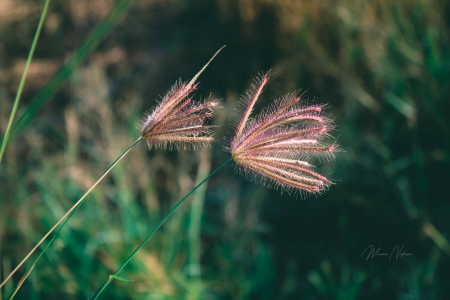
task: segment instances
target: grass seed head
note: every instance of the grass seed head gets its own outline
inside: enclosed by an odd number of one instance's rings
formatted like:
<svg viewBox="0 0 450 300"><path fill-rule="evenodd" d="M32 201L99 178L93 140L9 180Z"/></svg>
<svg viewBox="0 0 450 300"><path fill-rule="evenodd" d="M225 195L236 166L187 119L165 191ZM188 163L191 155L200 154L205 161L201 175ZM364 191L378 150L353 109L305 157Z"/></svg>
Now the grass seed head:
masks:
<svg viewBox="0 0 450 300"><path fill-rule="evenodd" d="M298 92L286 95L264 110L254 118L250 118L254 105L268 81L269 77L268 72L258 78L244 99L245 105L242 117L238 123L235 134L228 148L239 170L243 172L251 178L257 178L271 186L279 187L283 190L292 191L299 193L320 193L332 184L330 180L313 170L313 166L309 161L313 156L320 157L327 156L331 158L336 150L336 145L324 145L322 140L329 135L329 131L333 128L332 121L323 114L324 105L309 105L301 100Z"/></svg>
<svg viewBox="0 0 450 300"><path fill-rule="evenodd" d="M206 65L194 76L190 82L177 82L167 93L162 99L155 109L149 112L142 121L140 128L142 138L146 140L149 148L167 148L171 149L175 146L177 148L182 147L187 148L191 146L195 147L199 145L208 146L213 140L211 128L214 126L205 126L205 122L213 116L214 110L220 103L216 100L209 98L202 103L194 101L189 95L197 88L196 80L214 58L223 48L218 50Z"/></svg>

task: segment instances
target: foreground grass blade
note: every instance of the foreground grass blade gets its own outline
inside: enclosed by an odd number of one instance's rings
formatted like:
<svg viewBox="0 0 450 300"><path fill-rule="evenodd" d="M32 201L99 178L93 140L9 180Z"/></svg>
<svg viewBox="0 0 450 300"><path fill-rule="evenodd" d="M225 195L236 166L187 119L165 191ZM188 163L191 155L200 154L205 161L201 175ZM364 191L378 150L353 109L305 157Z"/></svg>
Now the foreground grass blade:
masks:
<svg viewBox="0 0 450 300"><path fill-rule="evenodd" d="M90 300L94 299L94 300L98 298L99 296L111 282L122 270L131 260L136 254L153 235L162 225L173 213L185 200L201 186L207 181L216 173L226 165L234 159L231 158L228 160L211 173L203 180L190 191L186 196L182 198L162 220L158 224L132 253L126 260L117 270L113 275L110 275L108 281L103 284L89 299Z"/></svg>
<svg viewBox="0 0 450 300"><path fill-rule="evenodd" d="M112 10L108 16L100 23L88 37L84 43L77 49L64 66L59 69L59 70L50 81L35 97L19 118L17 122L12 128L11 137L7 140L3 138L2 148L7 148L7 141L11 142L20 134L42 108L56 92L59 88L69 77L73 72L84 60L99 44L117 23L126 12L137 0L121 0Z"/></svg>
<svg viewBox="0 0 450 300"><path fill-rule="evenodd" d="M51 244L61 230L72 216L78 209L84 201L86 197L102 180L120 161L134 146L142 140L142 137L140 137L124 152L114 161L97 181L72 207L49 231L27 255L19 264L8 276L0 285L1 289L12 276L25 262L34 252L45 240L56 228L59 224L63 223L46 246L41 253L34 262L31 268L24 278L21 280L19 285L14 293L14 295L31 272L38 261L43 254Z"/></svg>
<svg viewBox="0 0 450 300"><path fill-rule="evenodd" d="M11 128L20 100L21 95L23 90L28 72L29 67L31 63L35 50L40 35L41 29L42 29L51 0L46 0L41 15L29 53L22 76L19 85L13 106L3 138L0 149L0 163L1 163L3 156L8 140L10 134Z"/></svg>

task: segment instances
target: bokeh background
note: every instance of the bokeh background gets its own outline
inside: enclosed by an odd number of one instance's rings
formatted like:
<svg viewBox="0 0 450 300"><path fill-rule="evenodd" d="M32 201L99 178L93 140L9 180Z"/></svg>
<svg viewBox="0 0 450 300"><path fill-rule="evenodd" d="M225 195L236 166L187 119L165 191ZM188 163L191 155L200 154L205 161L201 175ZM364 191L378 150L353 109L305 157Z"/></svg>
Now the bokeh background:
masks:
<svg viewBox="0 0 450 300"><path fill-rule="evenodd" d="M334 135L343 149L333 161L325 162L318 168L337 182L323 195L300 199L248 181L236 173L231 165L225 167L171 217L120 275L133 279L132 283L115 281L104 291L103 299L450 299L450 198L448 190L450 175L450 0L357 1L257 0L77 0L69 1L53 0L31 66L16 120L25 112L35 116L10 142L0 169L0 276L4 279L42 236L101 175L107 166L140 135L135 123L177 79L189 80L222 45L228 45L201 76L197 99L213 96L222 99L222 107L211 123L219 125L212 148L194 151L150 151L140 142L94 191L45 254L15 299L83 299L89 297L123 261L165 214L193 186L229 157L224 150L230 115L238 107L239 99L258 73L271 69L274 75L256 107L257 111L287 92L302 89L305 99L329 105L328 113L336 120ZM0 1L0 129L4 131L44 1L4 0ZM390 254L397 245L413 256L394 258L361 256L370 244ZM99 46L79 48L97 26L113 26L106 38L94 37ZM29 261L0 292L1 300L8 297L33 261ZM109 13L124 14L117 22L108 20ZM79 54L77 64L69 58ZM55 84L55 73L63 84Z"/></svg>

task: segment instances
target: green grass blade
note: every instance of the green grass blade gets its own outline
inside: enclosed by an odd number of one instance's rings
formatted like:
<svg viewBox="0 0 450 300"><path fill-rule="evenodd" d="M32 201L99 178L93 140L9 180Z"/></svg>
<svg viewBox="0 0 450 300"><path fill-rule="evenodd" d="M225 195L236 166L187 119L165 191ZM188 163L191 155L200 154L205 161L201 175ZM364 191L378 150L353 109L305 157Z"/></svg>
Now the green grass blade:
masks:
<svg viewBox="0 0 450 300"><path fill-rule="evenodd" d="M66 224L68 221L79 208L85 200L86 197L102 180L120 161L134 146L142 140L142 137L139 137L135 142L114 161L97 181L76 203L49 231L38 243L21 262L8 276L0 285L0 290L12 276L25 262L34 252L57 227L61 224L59 228L55 233L50 241L36 259L33 264L29 271L21 280L13 295L14 296L25 280L34 268L37 263L41 257L52 243L58 235L61 230Z"/></svg>
<svg viewBox="0 0 450 300"><path fill-rule="evenodd" d="M114 275L110 275L110 279L115 279L121 281L127 282L131 282L134 281L128 278Z"/></svg>
<svg viewBox="0 0 450 300"><path fill-rule="evenodd" d="M19 85L14 102L13 106L3 138L0 149L0 163L1 163L3 156L8 140L10 134L11 128L20 100L21 95L23 90L28 72L29 67L31 63L35 50L46 16L49 6L51 0L46 0L41 15L30 50L25 66Z"/></svg>
<svg viewBox="0 0 450 300"><path fill-rule="evenodd" d="M201 268L200 264L201 252L201 243L200 236L204 203L207 186L206 183L194 193L192 197L191 211L188 234L189 234L189 271L190 279L187 299L199 299L201 294ZM196 183L200 183L201 178L205 178L210 171L211 164L210 149L205 148L199 153L200 159Z"/></svg>
<svg viewBox="0 0 450 300"><path fill-rule="evenodd" d="M191 208L190 220L189 227L189 263L190 267L194 269L192 273L193 277L199 277L201 272L199 267L200 261L200 236L201 222L203 211L203 207L206 190L207 185L200 187L197 192L193 194L193 198ZM199 182L201 178L205 177L210 171L210 166L211 168L209 149L202 149L201 156L197 178L197 182Z"/></svg>
<svg viewBox="0 0 450 300"><path fill-rule="evenodd" d="M110 275L108 281L103 284L88 300L93 300L97 299L100 295L110 283L114 279L110 276L117 276L122 270L131 260L144 245L162 225L173 213L185 200L201 186L207 181L221 169L234 159L230 158L215 170L211 173L203 180L198 184L184 197L179 201L148 235L126 260L117 270L113 275Z"/></svg>
<svg viewBox="0 0 450 300"><path fill-rule="evenodd" d="M28 126L31 121L42 108L56 92L59 88L70 76L73 72L84 60L99 44L117 23L126 12L137 0L121 0L112 10L108 16L98 25L85 41L74 53L63 67L62 66L50 81L35 97L19 118L17 122L13 127L10 139L8 140L4 139L5 142L2 142L2 148L6 148L8 141L11 142Z"/></svg>

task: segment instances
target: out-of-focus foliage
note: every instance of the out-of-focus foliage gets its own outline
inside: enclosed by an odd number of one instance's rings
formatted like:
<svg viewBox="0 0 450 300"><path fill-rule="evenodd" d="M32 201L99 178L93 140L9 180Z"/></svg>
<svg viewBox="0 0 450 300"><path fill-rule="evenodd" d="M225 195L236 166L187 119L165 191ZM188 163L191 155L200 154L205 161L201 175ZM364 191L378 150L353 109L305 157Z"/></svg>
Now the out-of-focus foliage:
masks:
<svg viewBox="0 0 450 300"><path fill-rule="evenodd" d="M3 279L68 208L93 184L107 166L140 135L135 126L143 114L179 77L188 81L221 45L228 45L202 76L197 98L212 94L223 99L223 107L212 122L217 125L216 142L210 150L173 152L148 150L143 143L133 149L93 193L45 255L17 295L17 299L86 299L123 261L166 212L206 174L227 159L223 138L239 98L259 71L274 70L272 78L256 109L266 106L281 95L299 88L306 90L305 97L330 106L328 111L338 125L335 134L344 151L320 169L337 182L323 196L298 199L246 181L229 166L210 180L206 189L197 195L193 214L189 202L182 206L120 275L135 280L131 283L115 281L101 296L105 299L441 299L450 298L450 244L450 200L447 187L450 167L450 1L378 1L333 0L311 1L239 0L161 1L139 0L106 38L6 151L0 174L0 273ZM117 3L111 0L53 1L29 73L19 115L74 50ZM39 16L41 2L2 0L0 4L0 128L4 132L18 83ZM361 256L370 244L390 254L398 245L413 256L394 258ZM0 293L2 300L10 294L31 262ZM203 209L199 245L193 229L199 209Z"/></svg>

